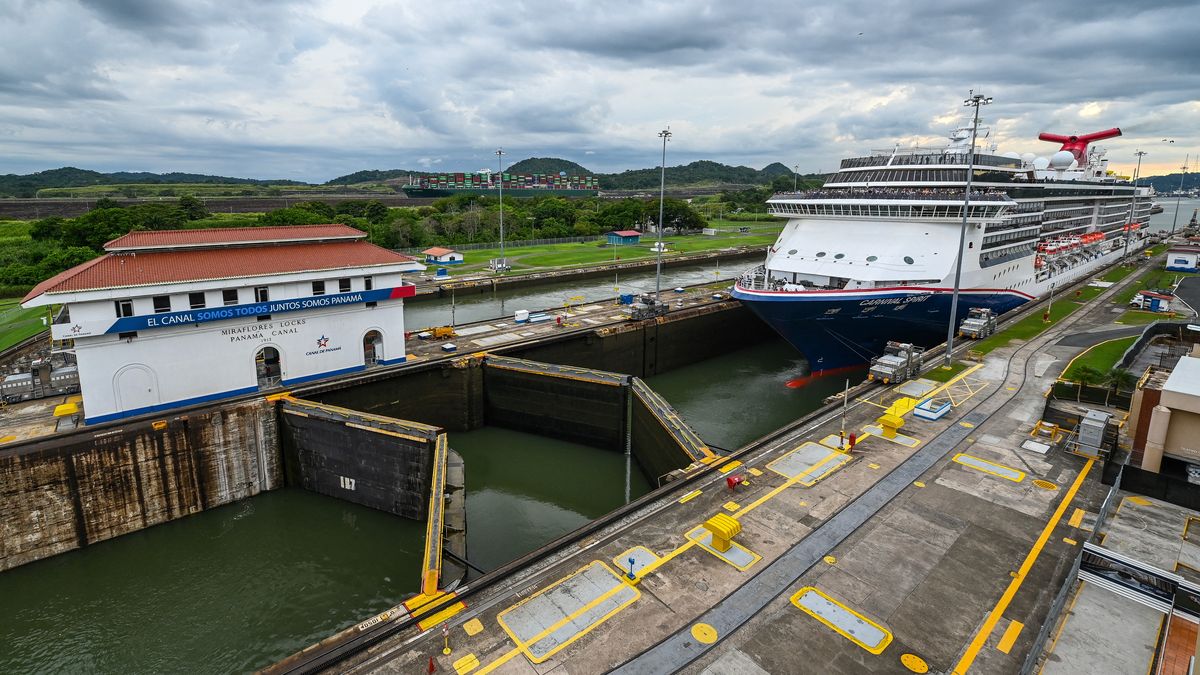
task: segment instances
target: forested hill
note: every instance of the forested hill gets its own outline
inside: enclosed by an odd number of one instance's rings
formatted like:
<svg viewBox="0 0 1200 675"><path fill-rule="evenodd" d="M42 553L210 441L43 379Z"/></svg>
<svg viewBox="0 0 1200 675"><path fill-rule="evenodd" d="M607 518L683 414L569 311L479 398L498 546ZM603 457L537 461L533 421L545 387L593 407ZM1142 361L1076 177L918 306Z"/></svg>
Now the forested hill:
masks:
<svg viewBox="0 0 1200 675"><path fill-rule="evenodd" d="M588 169L572 161L556 158L529 158L512 164L507 170L511 173L524 174L558 174L562 171L571 176L588 176L595 175Z"/></svg>
<svg viewBox="0 0 1200 675"><path fill-rule="evenodd" d="M325 185L350 185L362 183L381 182L394 179L406 179L410 176L422 175L430 172L426 172L397 169L389 170L363 170L335 178L326 182Z"/></svg>
<svg viewBox="0 0 1200 675"><path fill-rule="evenodd" d="M763 184L769 182L778 175L767 171L777 166L782 167L786 174L790 175L790 170L778 163L770 165L762 171L743 166L731 166L707 160L701 160L682 166L666 167L666 184L673 185ZM636 189L656 187L660 184L660 168L629 170L620 173L600 175L601 187L607 189Z"/></svg>
<svg viewBox="0 0 1200 675"><path fill-rule="evenodd" d="M0 197L34 197L39 189L48 188L79 187L94 185L132 184L175 184L190 183L279 185L290 184L301 184L294 181L249 179L174 172L162 174L143 172L127 172L105 173L71 167L64 167L25 175L9 174L0 176Z"/></svg>
<svg viewBox="0 0 1200 675"><path fill-rule="evenodd" d="M1156 192L1163 193L1168 192L1172 192L1180 188L1181 173L1175 173L1163 176L1143 177L1138 182L1143 185L1152 185ZM1190 172L1184 176L1183 187L1184 190L1193 190L1200 189L1200 174Z"/></svg>

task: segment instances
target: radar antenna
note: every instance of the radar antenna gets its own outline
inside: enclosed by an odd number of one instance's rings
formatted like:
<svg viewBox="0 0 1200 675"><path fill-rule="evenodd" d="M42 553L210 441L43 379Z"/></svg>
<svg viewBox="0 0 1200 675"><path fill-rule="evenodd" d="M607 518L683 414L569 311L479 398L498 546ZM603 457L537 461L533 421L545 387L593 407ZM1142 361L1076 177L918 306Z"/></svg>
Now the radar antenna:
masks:
<svg viewBox="0 0 1200 675"><path fill-rule="evenodd" d="M1039 140L1062 143L1060 150L1070 151L1080 165L1084 165L1089 143L1110 138L1121 136L1123 132L1118 128L1112 128L1107 130L1081 135L1062 135L1044 132L1039 134Z"/></svg>

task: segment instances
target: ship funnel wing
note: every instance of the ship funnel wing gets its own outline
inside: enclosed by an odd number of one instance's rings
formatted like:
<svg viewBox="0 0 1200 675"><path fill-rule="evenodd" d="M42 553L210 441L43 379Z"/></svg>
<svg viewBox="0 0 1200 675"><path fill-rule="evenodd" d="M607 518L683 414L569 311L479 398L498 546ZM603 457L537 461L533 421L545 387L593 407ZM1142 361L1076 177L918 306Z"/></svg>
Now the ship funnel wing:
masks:
<svg viewBox="0 0 1200 675"><path fill-rule="evenodd" d="M1085 164L1088 145L1092 142L1122 136L1120 128L1112 128L1107 130L1079 135L1063 135L1044 132L1039 134L1039 140L1062 143L1060 150L1070 151L1081 166Z"/></svg>

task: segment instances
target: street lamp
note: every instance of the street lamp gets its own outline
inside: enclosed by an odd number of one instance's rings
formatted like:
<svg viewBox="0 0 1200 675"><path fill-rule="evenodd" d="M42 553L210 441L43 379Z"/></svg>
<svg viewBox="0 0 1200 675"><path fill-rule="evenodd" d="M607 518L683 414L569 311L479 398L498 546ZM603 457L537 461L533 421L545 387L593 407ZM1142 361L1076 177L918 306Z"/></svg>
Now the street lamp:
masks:
<svg viewBox="0 0 1200 675"><path fill-rule="evenodd" d="M1177 223L1186 175L1188 170L1188 161L1190 157L1190 153L1186 153L1184 163L1181 167L1181 175L1179 187L1176 196L1176 206L1169 238L1173 238ZM1171 140L1169 142L1173 143L1175 141Z"/></svg>
<svg viewBox="0 0 1200 675"><path fill-rule="evenodd" d="M797 164L793 166L794 184L794 193L798 192L798 171L799 165Z"/></svg>
<svg viewBox="0 0 1200 675"><path fill-rule="evenodd" d="M503 198L503 177L502 156L505 154L501 147L494 151L498 158L499 186L500 216L499 220L500 230L500 259L496 271L502 274L506 265L506 261L504 249L504 221Z"/></svg>
<svg viewBox="0 0 1200 675"><path fill-rule="evenodd" d="M1129 221L1126 227L1124 246L1122 257L1126 257L1128 252L1129 240L1133 230L1133 225L1135 221L1135 210L1137 202L1137 183L1140 173L1140 166L1142 157L1149 153L1137 149L1135 153L1138 158L1134 177L1133 192L1129 217Z"/></svg>
<svg viewBox="0 0 1200 675"><path fill-rule="evenodd" d="M666 144L672 134L668 127L657 134L662 140L662 158L660 180L660 207L659 211L657 245L656 278L656 303L661 303L661 278L663 239L665 192L665 162Z"/></svg>
<svg viewBox="0 0 1200 675"><path fill-rule="evenodd" d="M967 166L967 175L965 187L961 227L957 254L955 262L955 273L947 335L944 366L948 368L952 366L953 356L953 344L957 315L957 308L960 289L962 260L964 251L973 174L973 164L979 119L979 106L991 104L994 99L975 93L971 89L968 99L964 100L963 107L974 107L973 123L971 133L971 143Z"/></svg>

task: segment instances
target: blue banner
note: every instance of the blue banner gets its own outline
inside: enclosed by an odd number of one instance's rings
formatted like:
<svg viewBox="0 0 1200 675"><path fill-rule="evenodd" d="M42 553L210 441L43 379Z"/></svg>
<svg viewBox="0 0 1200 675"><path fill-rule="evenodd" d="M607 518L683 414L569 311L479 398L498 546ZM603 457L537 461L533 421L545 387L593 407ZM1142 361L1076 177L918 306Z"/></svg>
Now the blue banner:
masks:
<svg viewBox="0 0 1200 675"><path fill-rule="evenodd" d="M415 286L406 285L393 288L386 288L257 303L195 309L184 311L118 318L105 332L118 333L173 326L283 313L328 307L386 300L414 296Z"/></svg>

